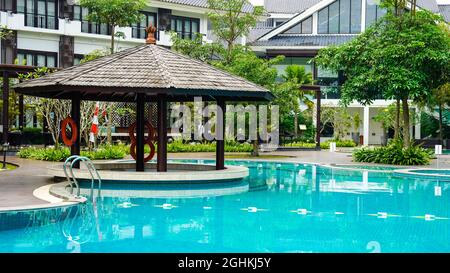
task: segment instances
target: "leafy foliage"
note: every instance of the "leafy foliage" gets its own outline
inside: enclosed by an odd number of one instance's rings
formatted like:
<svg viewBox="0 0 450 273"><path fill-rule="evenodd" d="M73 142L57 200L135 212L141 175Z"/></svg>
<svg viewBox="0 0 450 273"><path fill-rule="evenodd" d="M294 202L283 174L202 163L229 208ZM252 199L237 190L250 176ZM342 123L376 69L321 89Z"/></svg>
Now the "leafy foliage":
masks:
<svg viewBox="0 0 450 273"><path fill-rule="evenodd" d="M104 50L97 49L84 56L84 57L80 62L80 64L88 62L105 56L109 55L109 52Z"/></svg>
<svg viewBox="0 0 450 273"><path fill-rule="evenodd" d="M59 162L63 161L70 156L70 149L65 147L61 148L45 148L27 147L20 150L17 155L21 158L25 158L38 160ZM85 156L93 160L123 159L127 154L124 150L128 147L124 145L106 145L101 147L94 151L82 151L80 156Z"/></svg>
<svg viewBox="0 0 450 273"><path fill-rule="evenodd" d="M212 43L203 43L203 35L199 33L195 33L194 39L184 39L179 36L176 32L171 32L172 49L185 55L198 60L211 63L211 61L220 56L224 56L225 50L222 44L214 42Z"/></svg>
<svg viewBox="0 0 450 273"><path fill-rule="evenodd" d="M365 105L370 104L381 94L385 99L397 99L403 101L404 143L407 147L410 142L409 135L409 113L408 99L416 102L427 101L431 97L433 89L441 85L450 71L450 35L440 24L444 24L442 18L424 10L416 13L407 13L401 16L389 13L373 26L353 40L343 45L329 47L321 50L315 60L318 65L334 71L342 70L347 79L342 87L342 101L346 105L355 100Z"/></svg>
<svg viewBox="0 0 450 273"><path fill-rule="evenodd" d="M38 160L59 162L63 161L70 156L70 150L66 147L57 148L53 147L43 148L31 147L21 148L17 155L21 158L33 159ZM130 147L129 145L121 144L116 145L102 145L97 149L90 151L81 151L81 156L85 156L92 160L103 160L122 159L129 155ZM168 152L173 153L204 152L215 152L216 148L215 143L206 142L202 143L185 143L181 140L176 140L168 144ZM253 148L252 144L246 143L240 143L232 141L226 141L225 150L227 152L252 152ZM145 145L145 152L149 154L149 148Z"/></svg>
<svg viewBox="0 0 450 273"><path fill-rule="evenodd" d="M328 107L324 105L321 112L321 120L323 124L330 124L334 129L334 138L338 140L343 138L349 133L352 128L356 130L358 129L361 122L360 115L356 113L357 114L351 115L345 107ZM322 126L321 133L325 128L325 126Z"/></svg>
<svg viewBox="0 0 450 273"><path fill-rule="evenodd" d="M146 4L146 0L79 0L80 5L89 9L88 20L95 22L107 24L114 26L125 27L137 22L141 19L140 11L144 8Z"/></svg>
<svg viewBox="0 0 450 273"><path fill-rule="evenodd" d="M330 144L331 142L335 142L336 143L336 147L356 147L356 143L352 140L339 140L333 139L335 140L330 140L321 143L321 149L328 149L330 148ZM312 148L316 148L316 144L313 142L299 142L295 141L297 142L292 142L285 145L285 146L290 147Z"/></svg>
<svg viewBox="0 0 450 273"><path fill-rule="evenodd" d="M395 165L424 165L429 164L431 157L431 152L417 145L412 145L405 148L401 140L397 140L392 142L386 147L368 148L363 148L358 150L353 153L353 157L354 161L359 162L373 163Z"/></svg>
<svg viewBox="0 0 450 273"><path fill-rule="evenodd" d="M8 37L8 36L12 34L12 31L6 26L0 26L0 40L2 40Z"/></svg>
<svg viewBox="0 0 450 273"><path fill-rule="evenodd" d="M231 73L237 75L246 79L254 83L262 86L269 87L274 84L277 77L277 69L273 66L281 62L285 57L278 57L271 59L266 59L260 58L253 52L249 49L244 47L237 47L234 52L234 56L230 62L214 62L215 66Z"/></svg>
<svg viewBox="0 0 450 273"><path fill-rule="evenodd" d="M89 13L87 19L94 22L108 24L111 28L111 53L114 53L115 38L117 37L115 30L116 27L127 27L132 24L139 22L142 16L140 12L146 5L147 0L80 0L78 4L89 9ZM122 34L119 34L120 37Z"/></svg>
<svg viewBox="0 0 450 273"><path fill-rule="evenodd" d="M168 144L168 152L176 153L197 152L215 152L216 147L215 143L206 142L202 143L184 143L180 140L176 140ZM253 146L248 143L239 143L232 141L226 141L225 152L253 152Z"/></svg>
<svg viewBox="0 0 450 273"><path fill-rule="evenodd" d="M226 43L227 47L225 58L225 62L231 62L234 57L231 56L237 39L246 36L249 32L251 28L255 26L259 18L263 13L264 9L261 7L254 7L251 12L244 12L244 7L250 2L247 0L208 0L208 7L211 11L207 13L208 18L211 23L213 32L218 38Z"/></svg>

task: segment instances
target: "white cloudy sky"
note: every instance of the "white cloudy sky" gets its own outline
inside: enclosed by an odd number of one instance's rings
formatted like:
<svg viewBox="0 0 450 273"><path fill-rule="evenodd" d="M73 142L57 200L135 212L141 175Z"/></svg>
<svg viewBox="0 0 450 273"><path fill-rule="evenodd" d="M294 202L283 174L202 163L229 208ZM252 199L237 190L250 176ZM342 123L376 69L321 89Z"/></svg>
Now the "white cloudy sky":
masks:
<svg viewBox="0 0 450 273"><path fill-rule="evenodd" d="M264 0L250 0L250 2L254 5L262 5L264 4ZM438 4L450 4L450 0L437 0ZM301 1L303 0L299 0L297 1Z"/></svg>

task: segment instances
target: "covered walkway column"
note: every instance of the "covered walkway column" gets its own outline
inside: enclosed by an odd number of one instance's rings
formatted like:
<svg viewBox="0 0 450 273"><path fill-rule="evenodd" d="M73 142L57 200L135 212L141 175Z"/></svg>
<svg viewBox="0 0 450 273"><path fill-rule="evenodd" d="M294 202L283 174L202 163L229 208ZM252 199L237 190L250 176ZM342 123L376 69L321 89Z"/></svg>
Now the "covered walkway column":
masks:
<svg viewBox="0 0 450 273"><path fill-rule="evenodd" d="M137 93L136 100L137 105L136 112L136 172L142 172L145 170L144 155L144 147L145 143L144 139L145 137L144 133L145 129L145 94L141 93Z"/></svg>
<svg viewBox="0 0 450 273"><path fill-rule="evenodd" d="M224 170L225 168L225 124L226 108L226 104L224 100L222 99L217 99L217 108L218 106L217 113L217 124L218 128L216 128L216 170Z"/></svg>
<svg viewBox="0 0 450 273"><path fill-rule="evenodd" d="M3 72L3 87L2 91L3 95L2 99L3 99L2 120L3 132L2 143L8 143L9 122L9 76L7 71Z"/></svg>
<svg viewBox="0 0 450 273"><path fill-rule="evenodd" d="M363 146L367 146L369 145L370 129L370 110L369 106L365 106L364 109L363 128Z"/></svg>
<svg viewBox="0 0 450 273"><path fill-rule="evenodd" d="M167 172L167 99L166 95L158 95L157 102L158 119L157 124L158 139L157 150L157 172Z"/></svg>

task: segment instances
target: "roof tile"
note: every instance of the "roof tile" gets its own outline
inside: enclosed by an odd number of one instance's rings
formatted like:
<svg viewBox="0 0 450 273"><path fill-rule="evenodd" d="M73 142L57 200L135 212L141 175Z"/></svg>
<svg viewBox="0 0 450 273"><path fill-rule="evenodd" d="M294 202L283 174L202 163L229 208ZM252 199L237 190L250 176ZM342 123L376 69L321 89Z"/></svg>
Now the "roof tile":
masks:
<svg viewBox="0 0 450 273"><path fill-rule="evenodd" d="M29 80L15 86L17 91L24 93L31 89L41 88L43 93L53 90L61 92L69 87L126 88L130 88L129 92L133 92L133 88L144 89L150 94L156 94L160 89L173 90L195 90L207 95L211 92L227 91L243 92L250 92L259 96L271 95L266 89L239 77L235 76L204 63L190 58L160 46L145 44L76 66L58 71L37 79Z"/></svg>

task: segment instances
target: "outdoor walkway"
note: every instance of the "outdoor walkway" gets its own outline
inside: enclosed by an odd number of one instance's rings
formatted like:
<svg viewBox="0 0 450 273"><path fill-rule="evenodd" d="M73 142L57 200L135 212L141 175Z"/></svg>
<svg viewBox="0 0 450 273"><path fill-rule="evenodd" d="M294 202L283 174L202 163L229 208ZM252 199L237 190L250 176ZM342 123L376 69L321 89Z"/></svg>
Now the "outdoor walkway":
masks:
<svg viewBox="0 0 450 273"><path fill-rule="evenodd" d="M44 205L48 203L33 196L33 191L37 188L53 183L52 177L48 176L46 168L55 163L32 160L26 160L15 157L8 157L8 161L19 165L20 167L11 171L2 171L0 174L0 211L8 207L15 207L35 205ZM270 158L267 160L286 161L295 161L303 163L340 164L352 164L350 154L338 152L332 154L327 151L291 151L287 152L281 152L265 153L262 155L281 155L287 157L279 158ZM182 158L208 158L215 159L215 153L179 153L177 154L169 154L169 159ZM446 156L442 156L438 163L440 168L450 169L450 155ZM437 161L435 161L427 168L436 168Z"/></svg>
<svg viewBox="0 0 450 273"><path fill-rule="evenodd" d="M5 207L14 207L46 204L48 203L33 196L33 192L35 189L52 183L52 179L46 174L47 172L46 167L54 163L32 160L26 160L15 157L8 157L8 162L20 165L17 169L9 171L2 171L0 174L0 210Z"/></svg>

